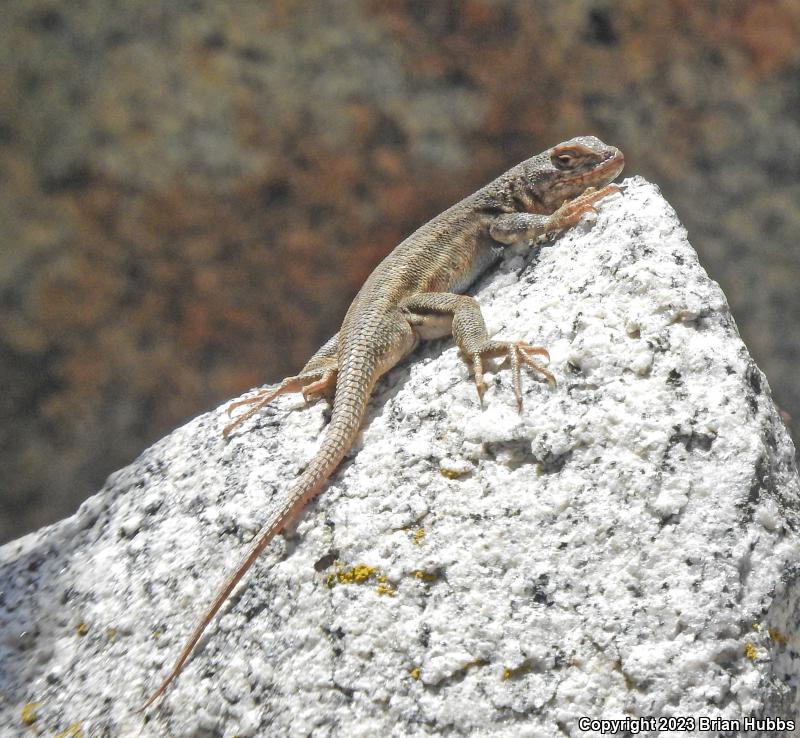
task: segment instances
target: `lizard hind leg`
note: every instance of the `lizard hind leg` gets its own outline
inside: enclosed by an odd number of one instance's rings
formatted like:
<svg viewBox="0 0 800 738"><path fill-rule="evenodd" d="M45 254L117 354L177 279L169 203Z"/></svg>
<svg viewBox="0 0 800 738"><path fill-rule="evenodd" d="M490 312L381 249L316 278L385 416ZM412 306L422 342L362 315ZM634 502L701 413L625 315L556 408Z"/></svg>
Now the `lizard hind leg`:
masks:
<svg viewBox="0 0 800 738"><path fill-rule="evenodd" d="M261 410L268 404L281 395L293 392L301 392L307 401L318 399L330 391L335 385L337 371L335 359L331 359L326 365L282 380L278 385L261 390L252 396L232 403L228 406L227 411L229 416L234 409L244 406L252 406L248 410L237 417L223 429L223 437L227 439L233 430Z"/></svg>
<svg viewBox="0 0 800 738"><path fill-rule="evenodd" d="M338 372L337 368L333 368L325 371L319 379L306 385L302 389L303 398L308 402L323 398L331 400L335 392L336 383Z"/></svg>

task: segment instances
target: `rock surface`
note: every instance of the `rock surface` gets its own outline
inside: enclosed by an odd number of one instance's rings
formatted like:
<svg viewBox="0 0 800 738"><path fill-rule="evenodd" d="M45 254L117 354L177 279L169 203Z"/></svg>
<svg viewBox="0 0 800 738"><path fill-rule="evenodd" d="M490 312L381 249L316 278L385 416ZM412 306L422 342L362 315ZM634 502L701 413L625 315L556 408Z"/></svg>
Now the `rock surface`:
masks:
<svg viewBox="0 0 800 738"><path fill-rule="evenodd" d="M163 701L144 719L132 713L165 672L217 585L311 454L325 420L325 409L285 397L224 443L222 407L178 429L119 472L71 518L0 548L2 573L0 679L2 736L82 730L84 735L201 736L581 736L579 717L688 716L731 719L797 715L800 487L792 448L763 377L740 340L723 294L701 267L675 214L653 186L633 178L622 195L603 201L597 219L587 219L531 256L513 255L475 291L496 334L547 345L558 381L555 390L526 376L524 411L517 414L507 370L491 374L483 409L456 349L446 340L427 345L379 384L362 434L353 451L291 536L281 537L266 552Z"/></svg>

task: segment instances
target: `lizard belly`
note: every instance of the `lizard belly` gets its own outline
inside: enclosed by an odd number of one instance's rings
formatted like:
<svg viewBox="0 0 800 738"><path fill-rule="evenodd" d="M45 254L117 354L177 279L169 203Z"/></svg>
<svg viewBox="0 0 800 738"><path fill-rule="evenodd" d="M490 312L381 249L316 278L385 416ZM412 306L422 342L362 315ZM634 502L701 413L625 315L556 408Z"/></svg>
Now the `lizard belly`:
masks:
<svg viewBox="0 0 800 738"><path fill-rule="evenodd" d="M413 324L413 329L417 336L422 340L430 340L450 335L452 332L452 324L453 316L450 314L432 314L423 316L420 321Z"/></svg>

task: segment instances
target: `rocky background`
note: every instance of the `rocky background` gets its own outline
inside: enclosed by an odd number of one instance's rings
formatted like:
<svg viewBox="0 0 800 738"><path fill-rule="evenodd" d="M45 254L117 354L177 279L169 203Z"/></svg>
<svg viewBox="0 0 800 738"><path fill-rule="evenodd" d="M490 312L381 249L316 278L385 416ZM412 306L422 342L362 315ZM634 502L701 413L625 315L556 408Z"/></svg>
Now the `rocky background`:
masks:
<svg viewBox="0 0 800 738"><path fill-rule="evenodd" d="M794 0L732 0L726 3L487 0L430 3L417 0L177 2L10 0L0 11L0 392L3 480L0 495L0 539L8 539L69 513L112 472L178 424L243 390L294 371L337 326L350 300L375 263L411 230L508 166L574 134L592 133L625 150L628 174L639 173L659 184L684 221L705 266L725 290L745 340L786 413L800 419L800 383L796 380L800 345L800 208L800 5Z"/></svg>

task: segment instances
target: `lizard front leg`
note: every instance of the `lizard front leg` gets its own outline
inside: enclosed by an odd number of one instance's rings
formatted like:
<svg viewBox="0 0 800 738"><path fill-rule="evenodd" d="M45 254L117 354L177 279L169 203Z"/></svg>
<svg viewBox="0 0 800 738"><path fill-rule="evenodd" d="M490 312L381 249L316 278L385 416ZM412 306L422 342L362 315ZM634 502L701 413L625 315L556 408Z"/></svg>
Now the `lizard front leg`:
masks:
<svg viewBox="0 0 800 738"><path fill-rule="evenodd" d="M475 384L481 401L485 385L483 381L483 359L504 355L508 357L511 365L513 386L518 408L522 408L521 375L521 365L525 363L546 379L552 385L556 384L554 375L531 357L537 355L549 358L547 350L542 347L531 345L523 341L500 341L490 340L479 305L475 299L469 296L450 293L423 293L405 298L399 306L406 314L407 319L421 338L429 339L452 333L455 342L473 368Z"/></svg>
<svg viewBox="0 0 800 738"><path fill-rule="evenodd" d="M595 211L595 202L609 195L621 191L618 185L610 184L599 189L587 188L580 196L564 202L555 212L549 215L534 214L526 212L505 214L497 217L489 229L490 236L499 243L508 244L515 244L533 240L545 234L561 230L576 224L586 212Z"/></svg>
<svg viewBox="0 0 800 738"><path fill-rule="evenodd" d="M236 407L253 406L223 429L223 436L227 439L233 430L279 396L287 393L301 391L306 401L318 399L323 396L331 396L335 388L338 368L338 338L338 332L322 346L307 363L298 375L285 378L277 386L260 390L253 396L231 403L227 409L229 416Z"/></svg>

